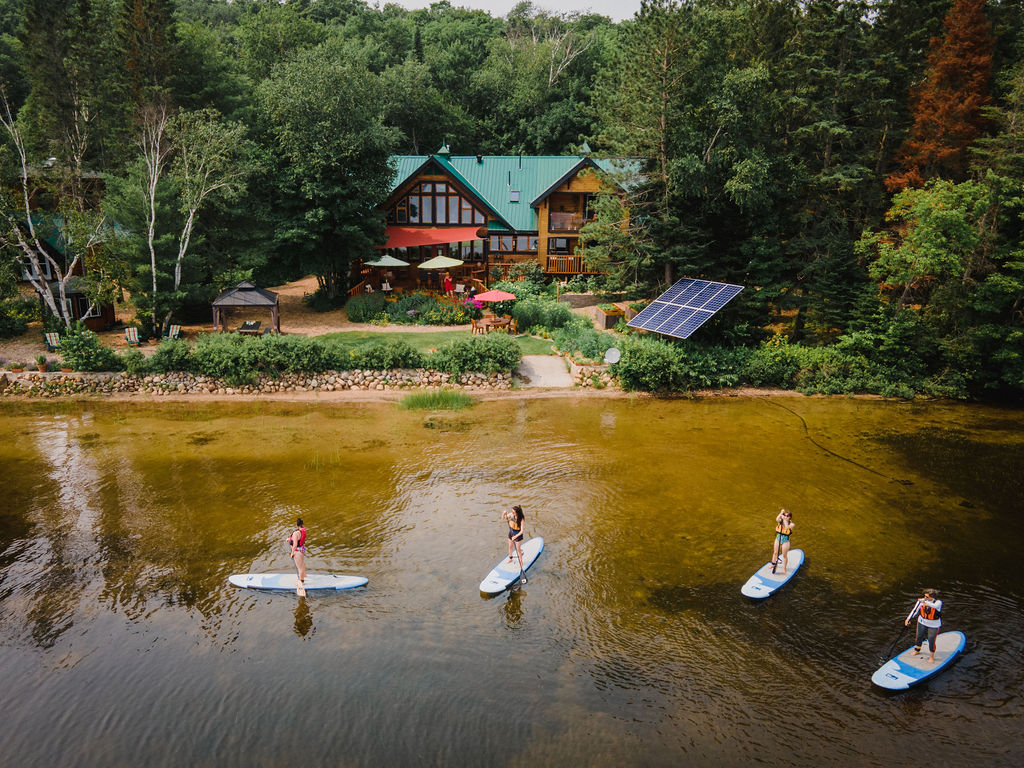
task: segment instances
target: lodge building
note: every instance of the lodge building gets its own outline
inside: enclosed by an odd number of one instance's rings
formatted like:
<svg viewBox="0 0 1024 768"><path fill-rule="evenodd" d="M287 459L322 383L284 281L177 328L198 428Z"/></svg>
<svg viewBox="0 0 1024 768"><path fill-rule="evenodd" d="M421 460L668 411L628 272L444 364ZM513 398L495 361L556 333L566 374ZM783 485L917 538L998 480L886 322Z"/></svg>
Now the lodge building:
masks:
<svg viewBox="0 0 1024 768"><path fill-rule="evenodd" d="M445 144L436 154L397 156L392 159L397 172L389 195L380 207L386 215L388 240L380 251L415 266L439 255L463 260L464 276L485 282L496 267L504 274L516 263L535 261L546 275L561 278L590 274L583 258L576 253L581 226L593 219L592 202L608 174L621 170L621 161L595 159L588 156L528 156L452 155Z"/></svg>

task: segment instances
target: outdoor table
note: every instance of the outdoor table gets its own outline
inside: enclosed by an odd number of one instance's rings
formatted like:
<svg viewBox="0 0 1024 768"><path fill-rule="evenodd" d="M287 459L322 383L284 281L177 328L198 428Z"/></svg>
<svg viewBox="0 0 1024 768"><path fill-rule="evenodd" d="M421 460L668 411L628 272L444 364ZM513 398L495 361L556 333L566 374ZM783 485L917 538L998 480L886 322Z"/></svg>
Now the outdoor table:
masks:
<svg viewBox="0 0 1024 768"><path fill-rule="evenodd" d="M238 333L245 335L259 335L261 321L246 321L238 328Z"/></svg>

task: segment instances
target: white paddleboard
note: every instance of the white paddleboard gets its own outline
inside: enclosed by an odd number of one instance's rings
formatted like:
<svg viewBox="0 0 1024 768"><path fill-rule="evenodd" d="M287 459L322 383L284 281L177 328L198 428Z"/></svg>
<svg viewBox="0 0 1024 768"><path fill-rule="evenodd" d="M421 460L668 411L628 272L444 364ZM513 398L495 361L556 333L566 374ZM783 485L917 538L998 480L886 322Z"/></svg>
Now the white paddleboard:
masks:
<svg viewBox="0 0 1024 768"><path fill-rule="evenodd" d="M872 676L871 680L875 685L891 690L904 690L931 677L946 668L964 649L966 642L966 636L959 631L940 632L936 638L935 663L928 662L930 656L926 640L918 656L913 655L913 646L883 664Z"/></svg>
<svg viewBox="0 0 1024 768"><path fill-rule="evenodd" d="M298 584L298 579L296 573L265 573L261 574L237 574L229 576L229 581L232 585L240 587L267 590L281 590L296 591ZM321 574L307 573L304 585L306 590L338 590L349 589L362 586L368 583L368 578L335 574Z"/></svg>
<svg viewBox="0 0 1024 768"><path fill-rule="evenodd" d="M480 585L480 592L487 594L497 594L504 591L520 578L520 564L518 556L511 563L506 556L490 572ZM522 544L522 563L523 571L527 571L544 549L544 541L542 537L534 537Z"/></svg>
<svg viewBox="0 0 1024 768"><path fill-rule="evenodd" d="M782 563L778 565L776 573L772 574L772 565L770 561L753 574L741 589L742 594L748 597L759 599L767 598L793 577L804 561L804 552L800 549L791 549L788 554L788 568L785 574L781 573Z"/></svg>

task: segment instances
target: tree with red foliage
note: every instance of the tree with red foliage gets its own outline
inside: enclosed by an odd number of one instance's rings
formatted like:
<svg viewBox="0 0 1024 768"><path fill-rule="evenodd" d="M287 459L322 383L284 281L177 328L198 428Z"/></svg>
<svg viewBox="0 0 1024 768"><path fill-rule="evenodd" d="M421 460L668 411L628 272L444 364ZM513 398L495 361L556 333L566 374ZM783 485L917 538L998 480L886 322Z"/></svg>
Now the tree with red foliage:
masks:
<svg viewBox="0 0 1024 768"><path fill-rule="evenodd" d="M966 148L983 132L985 121L982 108L990 101L988 90L992 66L993 40L990 25L985 16L985 0L955 0L944 21L944 37L931 40L926 79L911 94L914 104L914 124L900 151L901 170L885 179L886 186L891 191L923 186L926 180L938 177L961 182L966 176L969 158Z"/></svg>

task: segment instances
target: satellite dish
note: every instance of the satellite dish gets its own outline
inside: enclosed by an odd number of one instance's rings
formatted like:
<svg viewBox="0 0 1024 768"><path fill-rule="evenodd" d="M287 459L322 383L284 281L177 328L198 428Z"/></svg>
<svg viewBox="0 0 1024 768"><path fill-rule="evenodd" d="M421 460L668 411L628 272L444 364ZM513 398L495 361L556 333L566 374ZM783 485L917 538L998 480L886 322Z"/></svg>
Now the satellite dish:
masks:
<svg viewBox="0 0 1024 768"><path fill-rule="evenodd" d="M604 362L608 364L615 364L620 360L621 356L620 350L614 347L607 350L604 356Z"/></svg>

